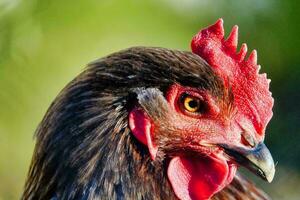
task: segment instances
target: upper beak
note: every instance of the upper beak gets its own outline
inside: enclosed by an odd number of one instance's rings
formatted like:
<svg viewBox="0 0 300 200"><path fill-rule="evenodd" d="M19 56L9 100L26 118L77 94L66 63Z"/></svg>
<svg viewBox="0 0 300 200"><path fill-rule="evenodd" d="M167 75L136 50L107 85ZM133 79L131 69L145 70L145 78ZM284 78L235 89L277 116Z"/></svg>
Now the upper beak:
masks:
<svg viewBox="0 0 300 200"><path fill-rule="evenodd" d="M275 172L275 168L273 159L271 154L269 150L264 143L261 142L253 148L249 149L248 148L232 146L225 144L219 144L225 151L226 154L232 159L239 164L245 167L260 177L269 182L273 180Z"/></svg>

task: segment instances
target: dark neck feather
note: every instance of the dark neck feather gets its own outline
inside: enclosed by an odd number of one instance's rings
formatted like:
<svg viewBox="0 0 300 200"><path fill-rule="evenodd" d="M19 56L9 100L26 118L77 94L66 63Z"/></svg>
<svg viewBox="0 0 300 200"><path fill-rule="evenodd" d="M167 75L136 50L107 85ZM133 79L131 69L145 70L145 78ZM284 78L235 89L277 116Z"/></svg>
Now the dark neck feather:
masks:
<svg viewBox="0 0 300 200"><path fill-rule="evenodd" d="M23 199L48 199L55 196L59 199L101 199L101 197L108 197L104 199L173 199L174 195L167 180L165 172L165 167L161 165L155 165L151 161L146 148L137 141L131 134L127 124L127 109L124 105L122 99L111 95L106 96L102 95L95 97L98 107L83 108L75 103L69 109L62 103L52 105L40 126L37 133L37 145ZM91 94L80 94L91 100ZM65 112L69 114L70 119L66 118ZM69 98L63 95L58 98ZM85 113L80 113L82 108ZM86 113L90 116L82 116Z"/></svg>

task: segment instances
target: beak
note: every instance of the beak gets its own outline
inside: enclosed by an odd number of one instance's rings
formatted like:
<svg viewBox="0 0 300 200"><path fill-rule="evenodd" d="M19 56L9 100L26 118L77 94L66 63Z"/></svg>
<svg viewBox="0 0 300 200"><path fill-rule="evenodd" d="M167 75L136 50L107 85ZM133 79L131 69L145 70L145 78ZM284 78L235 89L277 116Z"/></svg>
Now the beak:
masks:
<svg viewBox="0 0 300 200"><path fill-rule="evenodd" d="M253 148L251 149L246 148L242 147L230 146L226 144L219 144L219 146L223 148L226 154L233 160L237 163L246 168L263 179L269 182L273 180L275 172L275 168L273 159L271 154L269 150L264 143L261 142Z"/></svg>

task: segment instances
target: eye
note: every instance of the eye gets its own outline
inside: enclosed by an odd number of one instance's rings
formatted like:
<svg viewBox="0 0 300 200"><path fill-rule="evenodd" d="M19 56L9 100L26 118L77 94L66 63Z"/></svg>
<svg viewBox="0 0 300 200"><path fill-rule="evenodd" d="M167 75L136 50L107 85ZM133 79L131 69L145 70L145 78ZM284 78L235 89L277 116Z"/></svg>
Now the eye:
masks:
<svg viewBox="0 0 300 200"><path fill-rule="evenodd" d="M181 105L180 107L186 111L190 113L202 113L204 110L205 105L202 99L186 94L184 94L181 99L180 103Z"/></svg>
<svg viewBox="0 0 300 200"><path fill-rule="evenodd" d="M187 111L191 112L195 112L199 110L200 106L200 101L198 99L188 96L184 98L184 107Z"/></svg>

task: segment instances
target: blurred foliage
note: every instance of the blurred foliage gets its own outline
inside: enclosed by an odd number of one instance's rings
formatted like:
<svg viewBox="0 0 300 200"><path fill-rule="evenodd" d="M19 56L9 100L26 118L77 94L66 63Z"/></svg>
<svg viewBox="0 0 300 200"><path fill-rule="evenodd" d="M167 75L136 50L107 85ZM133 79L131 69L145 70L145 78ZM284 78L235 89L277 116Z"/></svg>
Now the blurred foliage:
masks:
<svg viewBox="0 0 300 200"><path fill-rule="evenodd" d="M239 0L143 0L82 0L76 1L66 0L62 1L54 0L0 0L0 199L18 199L21 193L25 178L29 165L34 145L33 135L36 127L42 118L51 102L61 89L84 68L87 63L110 53L132 46L140 45L149 46L158 46L176 49L189 50L189 44L192 37L199 29L212 23L219 17L223 17L225 21L225 27L228 33L234 24L238 24L240 28L240 43L247 41L249 49L257 48L259 55L259 62L262 66L262 71L267 72L272 81L271 87L275 101L274 116L267 130L266 142L278 163L277 168L277 174L273 183L268 184L255 179L261 187L268 191L274 199L299 200L300 168L300 136L298 123L300 119L300 101L299 80L300 70L299 51L300 39L299 15L300 3L295 0Z"/></svg>

